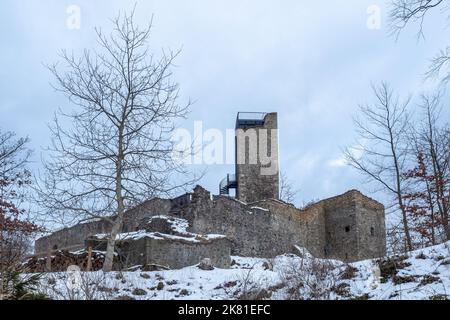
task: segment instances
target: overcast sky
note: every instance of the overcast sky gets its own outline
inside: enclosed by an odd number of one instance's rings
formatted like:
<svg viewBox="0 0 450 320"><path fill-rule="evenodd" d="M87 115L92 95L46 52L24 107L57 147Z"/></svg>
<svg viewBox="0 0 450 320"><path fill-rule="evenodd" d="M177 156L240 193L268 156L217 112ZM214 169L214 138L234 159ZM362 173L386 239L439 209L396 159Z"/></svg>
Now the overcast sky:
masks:
<svg viewBox="0 0 450 320"><path fill-rule="evenodd" d="M281 167L300 190L296 203L332 196L356 187L372 196L370 187L361 183L361 178L351 168L342 165L340 148L353 143L355 139L351 118L358 104L373 101L370 84L386 80L401 94L417 96L430 86L423 83L423 75L431 58L450 41L441 16L430 16L425 23L426 41L416 39L417 25L403 32L397 41L388 35L385 2L372 0L327 0L313 1L295 0L273 1L257 0L237 1L227 0L153 1L137 1L137 22L146 24L154 14L154 25L151 45L154 50L184 48L176 63L175 77L181 86L181 102L191 99L195 100L189 119L182 126L193 131L193 121L202 120L204 128L233 129L237 111L275 111L279 113ZM57 61L57 50L65 49L77 51L95 47L94 26L102 27L106 32L111 26L109 20L121 10L133 8L134 1L50 0L2 0L0 6L0 127L31 138L36 162L33 167L37 169L42 147L48 144L49 132L47 125L56 109L70 107L66 99L54 91L49 84L52 78L43 65ZM201 184L216 193L219 182L227 172L234 172L233 166L211 166ZM77 5L81 10L81 29L71 30L67 27L67 7ZM382 14L381 28L373 30L367 27L368 9L372 5L380 6Z"/></svg>

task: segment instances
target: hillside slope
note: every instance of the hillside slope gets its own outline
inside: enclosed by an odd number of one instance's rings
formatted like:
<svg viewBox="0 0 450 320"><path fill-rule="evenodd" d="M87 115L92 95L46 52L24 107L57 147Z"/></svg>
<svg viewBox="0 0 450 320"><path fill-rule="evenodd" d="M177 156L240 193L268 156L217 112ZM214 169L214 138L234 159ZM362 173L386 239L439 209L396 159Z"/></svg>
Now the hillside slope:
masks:
<svg viewBox="0 0 450 320"><path fill-rule="evenodd" d="M380 299L384 300L409 299L448 299L450 295L450 242L437 246L412 252L407 255L347 264L337 261L316 259L300 248L301 255L286 255L271 259L233 257L233 267L229 269L202 270L197 266L177 270L114 272L106 274L99 272L86 273L80 272L51 273L42 276L40 290L56 299Z"/></svg>

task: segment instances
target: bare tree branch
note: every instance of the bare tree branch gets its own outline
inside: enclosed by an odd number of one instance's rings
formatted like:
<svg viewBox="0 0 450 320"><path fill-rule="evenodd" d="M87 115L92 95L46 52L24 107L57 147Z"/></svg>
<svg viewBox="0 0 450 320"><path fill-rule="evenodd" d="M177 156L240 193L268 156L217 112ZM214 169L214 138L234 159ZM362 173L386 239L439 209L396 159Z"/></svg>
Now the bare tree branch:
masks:
<svg viewBox="0 0 450 320"><path fill-rule="evenodd" d="M393 0L391 6L391 10L389 14L391 33L392 34L398 37L399 33L410 23L417 22L419 25L417 36L423 38L425 37L423 29L424 20L429 11L439 7L443 11L448 10L448 3L443 0Z"/></svg>
<svg viewBox="0 0 450 320"><path fill-rule="evenodd" d="M295 200L299 192L299 190L295 189L292 182L289 179L285 172L280 173L280 199L285 202L288 203L294 203Z"/></svg>

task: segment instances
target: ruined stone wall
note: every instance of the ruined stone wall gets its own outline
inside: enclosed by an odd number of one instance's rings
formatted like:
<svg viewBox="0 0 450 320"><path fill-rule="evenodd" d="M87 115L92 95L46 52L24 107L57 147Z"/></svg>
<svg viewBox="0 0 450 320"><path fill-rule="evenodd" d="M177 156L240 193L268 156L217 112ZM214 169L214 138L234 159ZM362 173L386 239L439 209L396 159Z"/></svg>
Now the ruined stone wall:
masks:
<svg viewBox="0 0 450 320"><path fill-rule="evenodd" d="M272 216L271 219L270 229L274 230L279 237L275 243L276 247L278 242L283 246L277 250L288 252L292 252L296 253L294 246L306 247L313 255L319 257L323 251L325 245L324 226L324 216L322 208L313 208L307 211L303 211L291 205L275 199L269 199L250 204L250 206L256 206L265 208L270 210Z"/></svg>
<svg viewBox="0 0 450 320"><path fill-rule="evenodd" d="M237 198L242 201L247 202L252 202L265 199L277 199L279 198L278 137L276 136L271 139L273 135L277 135L276 131L271 130L278 128L277 121L277 113L268 113L265 117L263 126L256 126L244 129L238 129L236 132L236 155L237 159L236 166L237 188ZM267 154L273 161L271 165L274 166L274 172L270 174L262 173L261 169L270 166L263 164L259 156L261 154L260 149L261 144L267 145ZM256 156L256 164L250 162L251 156L249 152L250 146L253 146ZM256 132L256 139L251 139L252 136L251 131ZM260 131L264 131L267 133L265 141L261 138L265 137ZM272 147L271 140L275 143Z"/></svg>
<svg viewBox="0 0 450 320"><path fill-rule="evenodd" d="M355 261L383 256L385 252L386 237L385 232L384 209L383 205L361 194L360 191L352 190L342 195L320 201L304 211L319 210L323 211L324 221L324 227L325 245L322 252L318 251L317 257L337 259L345 261Z"/></svg>
<svg viewBox="0 0 450 320"><path fill-rule="evenodd" d="M341 198L337 198L333 201L323 203L325 211L325 234L327 239L327 243L324 249L323 257L348 261L352 261L357 260L358 254L357 230L356 219L357 213L355 203L351 199ZM338 206L336 206L336 202L340 202Z"/></svg>
<svg viewBox="0 0 450 320"><path fill-rule="evenodd" d="M220 196L211 200L207 191L199 189L193 195L193 218L192 233L217 233L226 235L232 241L232 255L263 257L274 257L278 255L295 251L294 245L305 246L308 238L321 242L320 224L307 224L306 221L315 221L317 217L315 213L299 216L299 210L289 205L274 201L260 202L249 205L231 198Z"/></svg>
<svg viewBox="0 0 450 320"><path fill-rule="evenodd" d="M138 206L134 208L129 210L125 213L124 218L123 232L132 232L138 230L141 223L144 219L152 216L159 215L167 215L171 209L172 203L170 199L165 199L155 198L150 200L149 200Z"/></svg>
<svg viewBox="0 0 450 320"><path fill-rule="evenodd" d="M296 253L295 246L304 247L318 258L330 258L348 261L354 261L384 256L386 248L384 209L382 205L354 190L339 196L321 201L302 210L278 200L268 199L247 204L238 200L222 196L212 197L208 191L198 186L189 196L190 202L174 210L172 200L153 199L127 212L123 232L131 232L141 228L140 223L151 216L164 214L184 218L190 222L189 231L199 234L224 234L230 241L231 255L262 257L268 258L291 252ZM94 221L58 231L36 241L36 254L45 254L49 248L73 250L84 248L84 239L95 234L109 232L110 228L105 221ZM185 264L190 254L198 257L203 249L190 249L180 244L167 245L160 243L163 249L152 248L155 252L160 252L162 256L155 256L155 259L163 259L163 251L167 249L166 255L174 255L170 259L180 259ZM145 258L148 250L135 245L135 254ZM144 259L137 256L132 261ZM188 250L185 257L183 250Z"/></svg>
<svg viewBox="0 0 450 320"><path fill-rule="evenodd" d="M354 194L357 200L356 205L356 209L358 213L357 220L358 255L357 260L367 259L369 257L381 257L386 255L386 240L385 215L384 206L373 201L365 201L364 196L360 194Z"/></svg>
<svg viewBox="0 0 450 320"><path fill-rule="evenodd" d="M192 230L196 233L218 233L226 235L233 243L232 254L236 255L262 257L272 257L282 254L296 251L294 246L306 247L317 258L331 258L346 261L355 261L384 256L385 249L384 207L377 202L364 196L357 191L351 191L339 196L321 201L303 210L275 199L264 200L248 204L226 197L220 196L211 200L209 194L206 190L200 188L195 191L192 210L193 216Z"/></svg>
<svg viewBox="0 0 450 320"><path fill-rule="evenodd" d="M55 232L52 234L39 239L35 243L35 254L39 255L46 254L50 250L78 250L84 248L84 241L89 237L96 234L107 233L111 231L111 224L105 220L93 219L92 221L81 223L69 228L65 228ZM171 205L171 200L155 198L127 211L124 216L123 232L129 232L137 230L139 224L145 217L149 217L155 215L161 215L166 214L170 211Z"/></svg>
<svg viewBox="0 0 450 320"><path fill-rule="evenodd" d="M257 221L268 221L269 219L267 212L259 212L255 216L255 212L249 211L243 203L224 197L219 197L214 200L210 200L209 193L202 189L197 189L193 196L193 200L191 210L193 217L193 222L190 231L194 233L207 234L213 233L226 235L232 241L232 255L240 255L256 256L262 251L260 247L264 245L257 241L261 238L256 235L261 231L256 228Z"/></svg>
<svg viewBox="0 0 450 320"><path fill-rule="evenodd" d="M143 237L138 239L121 241L117 243L117 250L121 256L121 270L139 265L154 264L168 267L171 269L178 269L198 264L205 258L211 259L212 264L216 267L223 268L229 268L231 263L231 244L229 240L225 238L220 238L195 242L189 240Z"/></svg>
<svg viewBox="0 0 450 320"><path fill-rule="evenodd" d="M81 223L69 228L64 228L49 235L36 240L35 245L35 254L40 255L47 254L49 250L68 250L75 251L84 248L84 242L87 237L96 234L110 232L111 228L110 224L104 220L95 220L90 222Z"/></svg>
<svg viewBox="0 0 450 320"><path fill-rule="evenodd" d="M151 264L157 264L170 267L172 269L176 269L199 264L204 258L209 258L214 266L221 268L229 268L231 263L231 244L229 240L225 238L193 243L188 241L164 240L150 238L146 238L146 263Z"/></svg>

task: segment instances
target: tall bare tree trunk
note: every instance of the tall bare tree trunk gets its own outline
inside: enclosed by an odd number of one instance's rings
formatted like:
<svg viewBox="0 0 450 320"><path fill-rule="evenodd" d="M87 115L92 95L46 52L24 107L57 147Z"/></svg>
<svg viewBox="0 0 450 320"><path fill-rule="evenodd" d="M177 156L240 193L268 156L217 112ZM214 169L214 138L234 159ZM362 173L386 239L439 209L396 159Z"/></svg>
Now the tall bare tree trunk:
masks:
<svg viewBox="0 0 450 320"><path fill-rule="evenodd" d="M397 153L394 142L394 136L392 131L392 127L388 118L387 122L389 127L390 146L394 163L395 172L396 180L396 199L397 197L399 207L402 213L402 220L405 237L406 241L407 249L412 252L413 248L408 222L408 217L407 212L405 206L403 202L403 195L401 185L401 177L402 173L400 170Z"/></svg>
<svg viewBox="0 0 450 320"><path fill-rule="evenodd" d="M124 125L124 118L122 118L122 121L119 127L118 150L118 154L116 168L116 176L115 197L117 204L117 215L114 221L111 232L108 239L107 247L103 269L104 272L108 272L112 271L114 259L115 245L117 235L121 233L123 225L123 217L125 209L123 198L122 189L122 167L124 155L123 139ZM124 110L123 115L125 115L125 111L127 106L125 106ZM126 104L128 104L128 98Z"/></svg>
<svg viewBox="0 0 450 320"><path fill-rule="evenodd" d="M124 219L118 217L120 216L118 214L116 221L115 221L110 234L109 234L107 242L107 248L104 261L103 270L104 272L108 272L112 271L113 267L114 259L115 248L117 235L120 234L122 227L122 223L120 222Z"/></svg>

